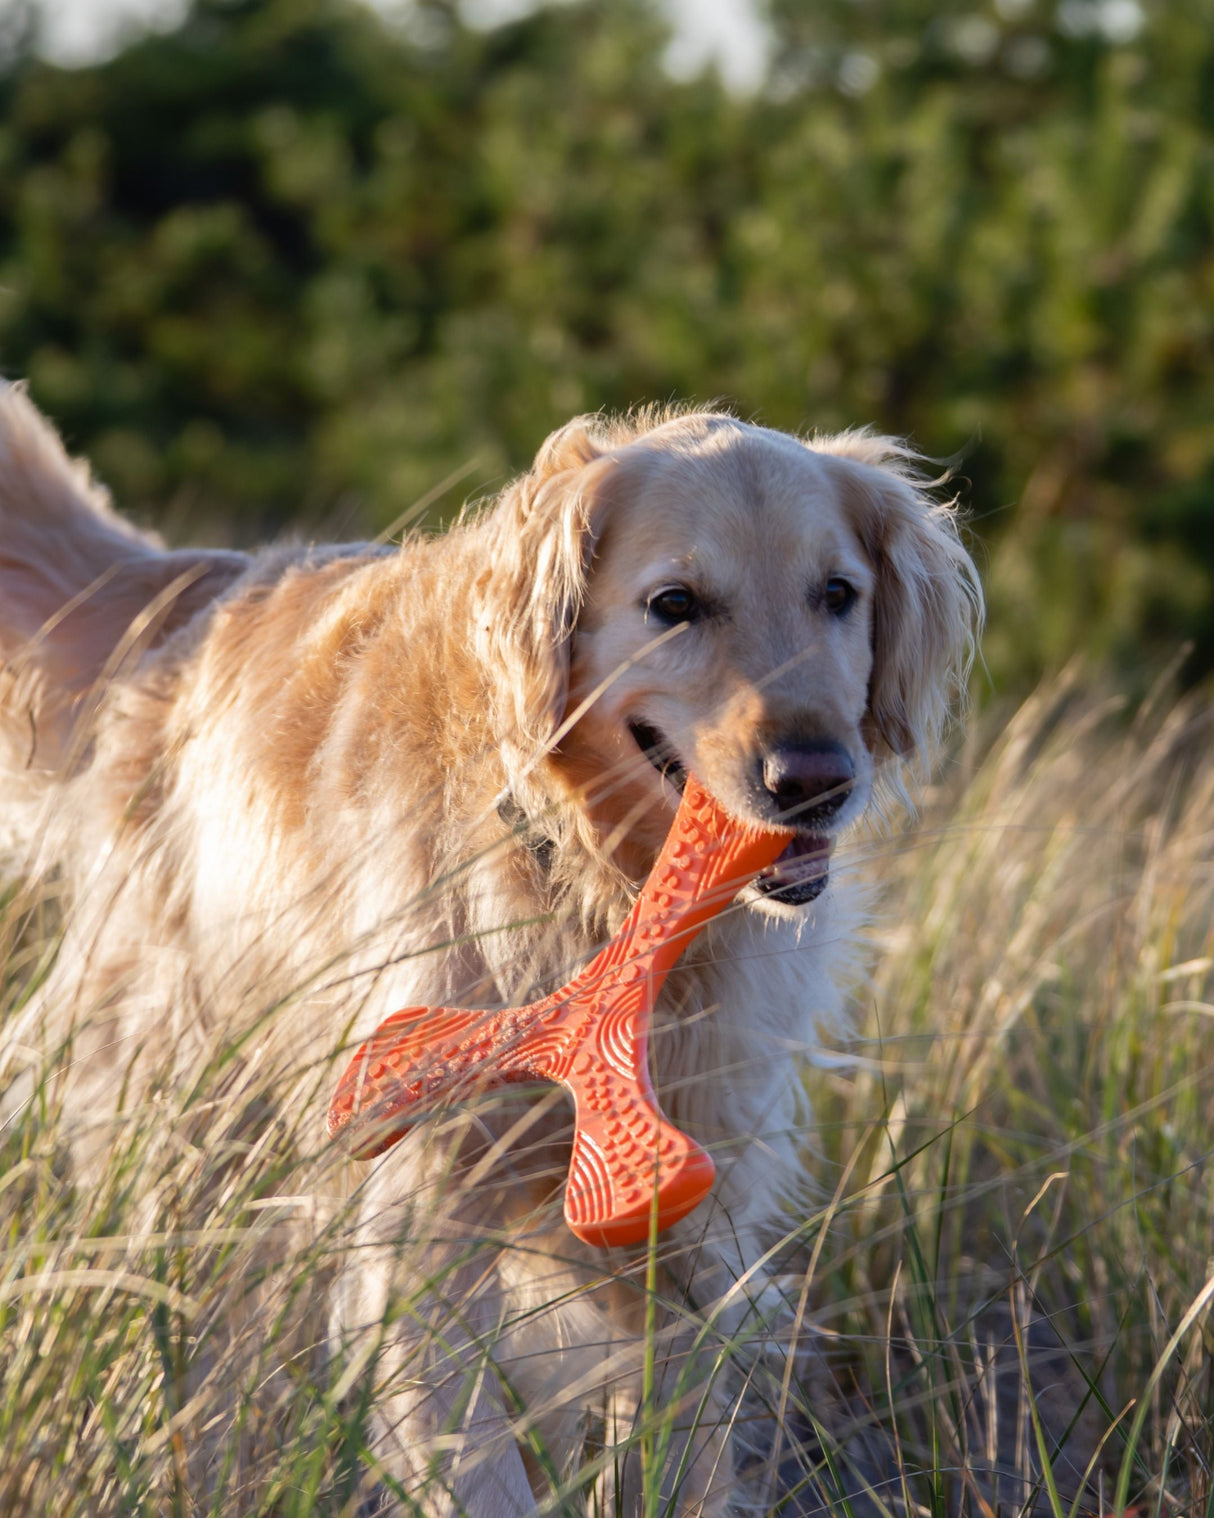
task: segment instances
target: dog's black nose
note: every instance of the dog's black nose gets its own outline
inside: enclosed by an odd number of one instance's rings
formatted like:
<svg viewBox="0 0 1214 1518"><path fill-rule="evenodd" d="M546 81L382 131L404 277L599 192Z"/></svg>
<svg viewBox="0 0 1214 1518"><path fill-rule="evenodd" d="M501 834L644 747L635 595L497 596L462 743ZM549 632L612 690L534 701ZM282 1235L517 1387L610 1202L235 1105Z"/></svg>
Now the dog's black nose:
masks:
<svg viewBox="0 0 1214 1518"><path fill-rule="evenodd" d="M842 805L850 791L855 779L855 766L847 750L838 742L790 743L777 746L764 756L762 767L763 786L792 825L805 828L827 817Z"/></svg>

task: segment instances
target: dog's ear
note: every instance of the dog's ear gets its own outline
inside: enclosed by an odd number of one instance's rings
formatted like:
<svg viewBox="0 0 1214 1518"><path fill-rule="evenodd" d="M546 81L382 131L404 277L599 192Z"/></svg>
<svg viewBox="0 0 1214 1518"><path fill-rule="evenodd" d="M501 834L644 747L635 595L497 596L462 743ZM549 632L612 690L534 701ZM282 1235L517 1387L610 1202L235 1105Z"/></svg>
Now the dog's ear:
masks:
<svg viewBox="0 0 1214 1518"><path fill-rule="evenodd" d="M873 614L873 660L867 720L869 740L877 759L896 756L920 767L930 762L951 716L963 701L984 608L976 569L959 536L956 506L933 498L915 467L914 455L894 440L853 433L828 445L828 451L855 461L846 473L846 495L862 542L876 572Z"/></svg>
<svg viewBox="0 0 1214 1518"><path fill-rule="evenodd" d="M596 416L577 418L550 436L541 447L531 470L507 488L481 525L486 534L487 564L479 579L476 630L478 653L497 684L500 740L519 757L534 757L552 743L565 714L569 683L571 638L581 607L606 500L600 488L612 442Z"/></svg>

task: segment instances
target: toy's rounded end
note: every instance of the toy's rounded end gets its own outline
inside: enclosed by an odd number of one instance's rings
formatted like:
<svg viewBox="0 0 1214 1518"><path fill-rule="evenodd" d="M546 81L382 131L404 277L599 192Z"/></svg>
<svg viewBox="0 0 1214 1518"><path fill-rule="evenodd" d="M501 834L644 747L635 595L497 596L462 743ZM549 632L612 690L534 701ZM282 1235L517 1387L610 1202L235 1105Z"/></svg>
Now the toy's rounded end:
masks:
<svg viewBox="0 0 1214 1518"><path fill-rule="evenodd" d="M389 1016L355 1054L340 1079L329 1108L326 1127L331 1139L344 1133L352 1159L372 1160L401 1139L421 1114L423 1099L432 1098L484 1062L483 1040L468 1039L469 1030L483 1024L488 1030L491 1014L461 1009L421 1006L404 1008Z"/></svg>
<svg viewBox="0 0 1214 1518"><path fill-rule="evenodd" d="M417 1114L409 1110L402 1118L400 1110L382 1102L374 1114L353 1110L348 1102L336 1098L329 1110L326 1125L329 1138L336 1141L346 1129L345 1137L349 1140L348 1158L366 1162L384 1153L402 1138L417 1119ZM340 1099L346 1093L339 1092Z"/></svg>
<svg viewBox="0 0 1214 1518"><path fill-rule="evenodd" d="M679 1221L703 1201L715 1180L715 1167L709 1155L682 1134L677 1135L683 1151L677 1157L661 1161L657 1171L626 1176L612 1174L601 1151L579 1130L571 1163L565 1198L565 1219L572 1233L582 1241L600 1247L631 1246L647 1241L653 1226L654 1184L658 1188L656 1230L660 1233ZM672 1138L678 1130L665 1130Z"/></svg>

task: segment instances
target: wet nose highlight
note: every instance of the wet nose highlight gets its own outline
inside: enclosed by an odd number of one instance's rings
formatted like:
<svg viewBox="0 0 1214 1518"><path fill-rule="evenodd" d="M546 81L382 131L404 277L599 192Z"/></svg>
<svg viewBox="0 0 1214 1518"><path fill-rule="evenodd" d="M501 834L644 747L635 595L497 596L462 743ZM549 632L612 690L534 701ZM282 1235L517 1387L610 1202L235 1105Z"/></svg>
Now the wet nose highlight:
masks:
<svg viewBox="0 0 1214 1518"><path fill-rule="evenodd" d="M822 818L837 810L846 799L855 780L855 766L848 751L836 741L786 743L775 747L762 758L762 777L764 788L790 823L803 826L815 817Z"/></svg>

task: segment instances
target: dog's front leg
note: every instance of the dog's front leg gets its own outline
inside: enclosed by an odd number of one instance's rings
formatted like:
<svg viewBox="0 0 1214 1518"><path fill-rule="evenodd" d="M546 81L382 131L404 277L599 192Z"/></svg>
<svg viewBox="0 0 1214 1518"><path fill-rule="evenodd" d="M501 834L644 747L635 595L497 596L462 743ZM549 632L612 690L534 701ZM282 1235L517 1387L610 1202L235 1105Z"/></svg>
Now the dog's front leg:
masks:
<svg viewBox="0 0 1214 1518"><path fill-rule="evenodd" d="M670 1235L677 1248L671 1251L671 1268L682 1280L705 1326L706 1342L737 1363L751 1365L760 1362L780 1373L791 1357L793 1384L809 1388L822 1372L821 1337L812 1320L803 1275L772 1272L772 1252L765 1247L763 1234L757 1229L738 1225L718 1202L672 1228Z"/></svg>
<svg viewBox="0 0 1214 1518"><path fill-rule="evenodd" d="M460 1514L521 1518L534 1512L535 1501L510 1421L510 1395L492 1355L503 1315L493 1251L477 1245L470 1229L461 1238L457 1220L426 1204L426 1188L404 1154L381 1163L366 1183L335 1303L334 1338L340 1355L336 1375L351 1386L369 1376L373 1393L373 1452L391 1483L397 1483L413 1504L400 1511L424 1511L429 1518Z"/></svg>
<svg viewBox="0 0 1214 1518"><path fill-rule="evenodd" d="M816 1484L806 1482L806 1472L819 1457L803 1447L812 1441L812 1422L831 1395L831 1378L824 1352L825 1340L811 1316L806 1276L772 1272L761 1232L737 1226L718 1202L702 1216L670 1231L681 1235L684 1286L701 1319L706 1352L716 1358L722 1387L732 1405L732 1461L737 1483L737 1500L744 1512L821 1512L822 1505Z"/></svg>

